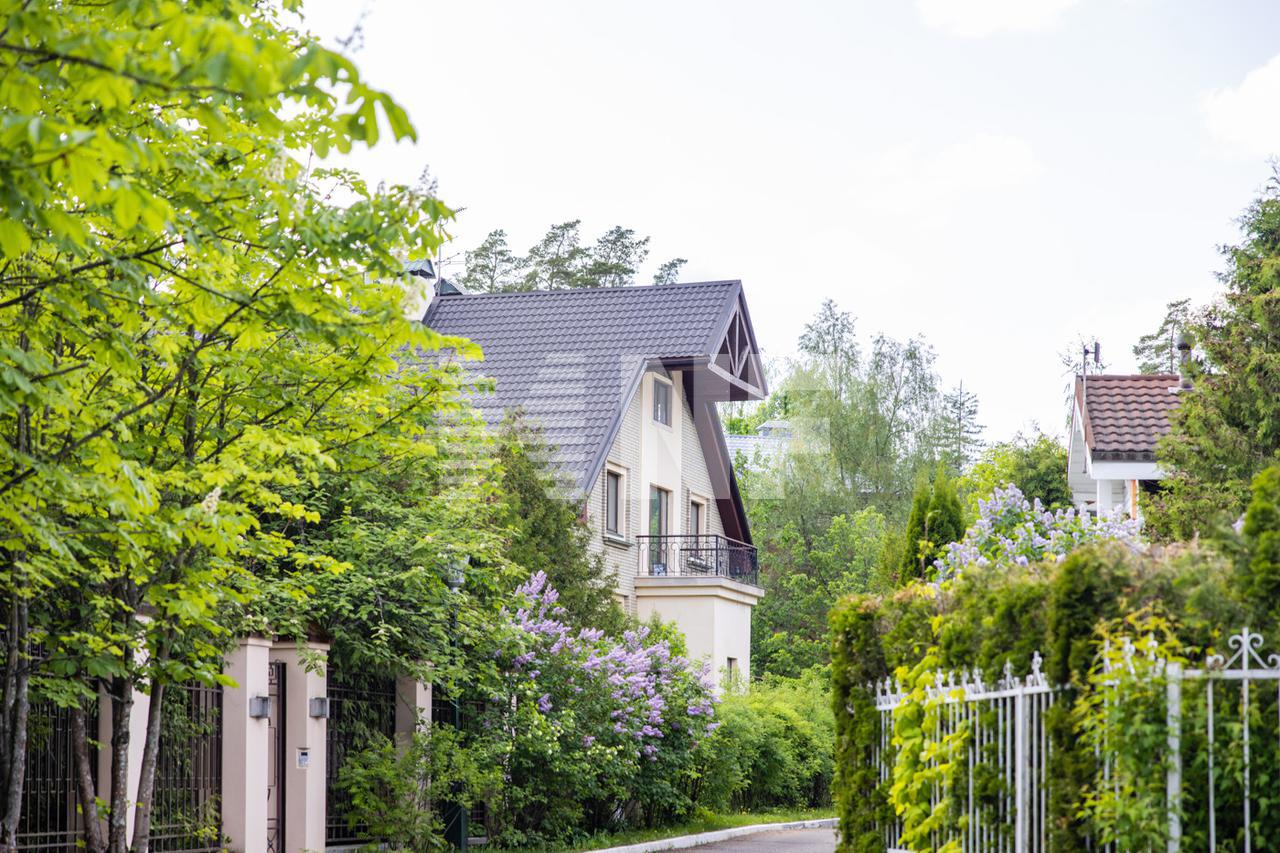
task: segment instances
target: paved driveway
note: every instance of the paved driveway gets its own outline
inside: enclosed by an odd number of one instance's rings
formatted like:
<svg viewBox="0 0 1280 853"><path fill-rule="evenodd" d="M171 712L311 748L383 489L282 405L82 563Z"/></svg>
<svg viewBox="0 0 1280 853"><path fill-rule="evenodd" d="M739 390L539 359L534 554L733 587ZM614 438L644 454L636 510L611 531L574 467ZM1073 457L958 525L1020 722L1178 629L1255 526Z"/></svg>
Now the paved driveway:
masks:
<svg viewBox="0 0 1280 853"><path fill-rule="evenodd" d="M794 853L832 853L835 847L836 839L835 828L819 828L817 829L801 829L762 833L698 847L693 850L720 853Z"/></svg>

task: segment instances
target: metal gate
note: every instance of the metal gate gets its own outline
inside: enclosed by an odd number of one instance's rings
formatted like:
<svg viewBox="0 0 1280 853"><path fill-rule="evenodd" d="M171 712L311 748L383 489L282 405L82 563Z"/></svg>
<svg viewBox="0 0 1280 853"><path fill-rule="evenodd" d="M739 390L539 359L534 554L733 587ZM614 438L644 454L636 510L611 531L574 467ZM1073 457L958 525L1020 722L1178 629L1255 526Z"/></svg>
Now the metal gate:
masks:
<svg viewBox="0 0 1280 853"><path fill-rule="evenodd" d="M274 661L269 664L269 684L268 693L271 707L268 722L268 794L267 849L270 853L281 853L285 848L285 811L286 799L284 770L286 743L284 727L286 718L285 664L281 661Z"/></svg>
<svg viewBox="0 0 1280 853"><path fill-rule="evenodd" d="M222 737L222 687L189 683L169 685L163 700L161 733L155 783L151 849L159 853L215 853L223 849L221 829Z"/></svg>
<svg viewBox="0 0 1280 853"><path fill-rule="evenodd" d="M18 848L25 851L75 851L84 825L78 807L78 795L71 735L70 710L47 702L32 703L29 715L28 743L21 818L17 834ZM96 703L86 714L86 728L89 738L97 737ZM91 772L96 776L97 760L90 760Z"/></svg>
<svg viewBox="0 0 1280 853"><path fill-rule="evenodd" d="M348 676L331 666L328 675L329 716L326 735L326 841L329 846L344 846L373 842L368 827L360 825L352 826L348 818L350 800L338 784L343 765L349 753L358 751L377 736L393 738L395 731L395 678L363 675Z"/></svg>

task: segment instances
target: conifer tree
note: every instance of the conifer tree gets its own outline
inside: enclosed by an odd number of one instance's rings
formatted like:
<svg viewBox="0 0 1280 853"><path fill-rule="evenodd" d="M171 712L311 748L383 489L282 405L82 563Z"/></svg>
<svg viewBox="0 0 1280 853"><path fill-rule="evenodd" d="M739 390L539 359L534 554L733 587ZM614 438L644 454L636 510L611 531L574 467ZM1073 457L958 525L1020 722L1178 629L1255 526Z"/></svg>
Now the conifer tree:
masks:
<svg viewBox="0 0 1280 853"><path fill-rule="evenodd" d="M1222 249L1228 265L1220 278L1226 286L1226 294L1198 318L1191 328L1211 372L1193 365L1194 389L1183 396L1172 417L1171 431L1161 442L1158 453L1163 467L1171 472L1147 516L1149 531L1166 538L1188 538L1239 518L1249 500L1252 477L1280 459L1280 297L1280 173L1241 218L1242 241Z"/></svg>

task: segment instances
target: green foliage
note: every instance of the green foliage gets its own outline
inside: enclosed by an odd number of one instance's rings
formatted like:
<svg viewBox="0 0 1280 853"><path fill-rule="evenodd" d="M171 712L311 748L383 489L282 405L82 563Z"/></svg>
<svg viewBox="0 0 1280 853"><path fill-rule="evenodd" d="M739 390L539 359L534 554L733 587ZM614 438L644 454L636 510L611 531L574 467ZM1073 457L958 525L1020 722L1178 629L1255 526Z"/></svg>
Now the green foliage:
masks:
<svg viewBox="0 0 1280 853"><path fill-rule="evenodd" d="M540 573L519 588L516 610L494 629L509 640L498 652L499 677L477 686L474 696L481 711L474 738L487 742L493 760L503 768L502 784L486 795L486 829L491 841L504 846L563 844L626 826L657 826L679 821L692 813L700 743L716 730L711 687L701 670L686 659L682 635L669 625L655 622L611 639L596 629L576 629L564 622L557 593Z"/></svg>
<svg viewBox="0 0 1280 853"><path fill-rule="evenodd" d="M732 430L749 431L759 418L786 417L795 431L786 453L772 464L738 472L756 543L761 550L762 584L767 594L753 615L753 657L759 671L794 675L810 665L825 662L824 614L842 594L889 590L903 574L904 563L919 568L921 529L905 543L900 529L910 515L912 486L920 475L933 472L946 450L943 400L934 371L932 350L920 339L899 342L880 335L865 344L858 339L853 318L829 300L804 330L800 343L802 355L766 403L731 424ZM916 520L928 524L939 546L964 532L953 487L941 483L934 505L934 489L929 488Z"/></svg>
<svg viewBox="0 0 1280 853"><path fill-rule="evenodd" d="M947 853L957 853L962 849L958 838L951 837L939 847L934 847L935 839L944 836L954 804L952 797L961 779L960 759L967 745L968 730L960 727L938 738L943 717L946 713L946 695L930 695L930 688L934 688L937 659L931 654L926 654L911 668L899 667L896 676L908 689L893 715L892 745L896 753L889 796L892 805L902 822L902 844L913 850L935 849Z"/></svg>
<svg viewBox="0 0 1280 853"><path fill-rule="evenodd" d="M1272 466L1255 477L1252 488L1253 496L1245 516L1243 531L1249 554L1246 570L1242 579L1246 592L1253 600L1267 605L1256 624L1264 628L1270 628L1280 624L1280 466Z"/></svg>
<svg viewBox="0 0 1280 853"><path fill-rule="evenodd" d="M881 786L873 759L880 742L879 715L869 688L873 681L882 678L887 669L878 631L880 601L872 596L854 595L842 599L830 612L831 640L832 713L835 721L835 770L833 790L841 830L839 850L843 853L870 853L882 850L883 840L876 828L892 818L887 789Z"/></svg>
<svg viewBox="0 0 1280 853"><path fill-rule="evenodd" d="M1149 530L1160 539L1183 539L1218 533L1242 514L1250 497L1250 482L1253 476L1280 459L1280 312L1280 180L1274 177L1263 193L1248 209L1241 220L1242 241L1222 249L1227 265L1220 277L1226 293L1190 325L1209 369L1200 364L1194 372L1195 389L1184 395L1173 415L1171 431L1159 444L1159 458L1170 475L1163 483L1164 490L1147 512Z"/></svg>
<svg viewBox="0 0 1280 853"><path fill-rule="evenodd" d="M975 464L958 479L958 489L964 497L968 518L972 520L978 516L978 502L991 498L996 489L1013 483L1029 501L1039 500L1046 509L1054 510L1071 506L1072 498L1067 479L1067 448L1056 439L1043 433L1030 436L1020 433L1011 440L994 444L984 449Z"/></svg>
<svg viewBox="0 0 1280 853"><path fill-rule="evenodd" d="M463 735L451 727L426 724L405 743L397 744L381 736L364 749L345 758L337 783L348 798L347 818L351 826L365 826L370 837L381 840L369 849L400 851L429 851L450 849L444 837L444 804L455 803L468 809L481 800L482 795L501 785L501 768L473 742L464 744Z"/></svg>
<svg viewBox="0 0 1280 853"><path fill-rule="evenodd" d="M590 529L580 514L580 504L570 499L556 476L554 466L539 432L517 418L507 422L499 438L498 455L502 471L499 519L510 532L505 552L507 559L530 573L545 572L552 586L561 592L559 602L574 625L600 628L617 633L625 622L613 592L614 585L601 556L589 550Z"/></svg>
<svg viewBox="0 0 1280 853"><path fill-rule="evenodd" d="M231 0L222 3L30 4L9 10L0 47L4 198L0 210L0 320L6 353L0 375L0 525L0 587L12 661L0 723L0 787L14 792L22 758L11 751L31 663L37 689L59 685L58 701L97 694L101 681L111 678L113 695L190 679L219 682L223 649L232 637L262 624L257 606L278 581L305 596L307 578L344 568L332 556L307 548L303 531L320 513L296 498L335 471L358 471L391 460L426 459L435 451L429 428L463 411L456 372L427 365L401 366L397 354L451 346L467 358L477 350L404 320L403 256L434 252L450 213L435 197L405 186L373 189L348 171L310 167L311 156L416 135L404 112L391 98L368 87L353 64L294 27L280 5ZM125 849L125 791L117 784L109 823L110 848ZM21 662L30 642L54 657ZM118 703L112 725L128 729L128 706ZM147 825L140 819L133 843L146 846Z"/></svg>
<svg viewBox="0 0 1280 853"><path fill-rule="evenodd" d="M554 225L524 256L515 255L508 245L506 232L500 229L492 232L475 248L466 252L464 272L457 281L467 292L503 292L598 287L615 287L633 285L639 269L649 256L649 237L638 237L633 230L614 225L591 246L582 245L579 219ZM660 265L653 279L654 285L674 283L686 259L675 258Z"/></svg>
<svg viewBox="0 0 1280 853"><path fill-rule="evenodd" d="M771 677L752 684L748 690L728 693L722 700L716 715L721 727L700 746L703 763L696 802L713 810L756 810L779 807L820 807L830 804L834 762L832 745L834 741L833 719L829 713L829 683L825 670L814 668L795 678Z"/></svg>
<svg viewBox="0 0 1280 853"><path fill-rule="evenodd" d="M964 513L954 485L940 465L931 482L922 478L917 484L905 533L905 543L900 577L904 579L927 579L933 577L933 562L942 555L945 546L962 538L965 533Z"/></svg>
<svg viewBox="0 0 1280 853"><path fill-rule="evenodd" d="M977 421L979 404L977 396L960 385L943 396L938 439L941 458L951 473L957 474L966 470L983 445L981 437L984 427Z"/></svg>
<svg viewBox="0 0 1280 853"><path fill-rule="evenodd" d="M1106 782L1098 778L1085 790L1082 814L1099 830L1098 841L1125 850L1164 846L1167 838L1168 816L1166 805L1165 774L1169 759L1167 743L1166 662L1186 663L1171 625L1145 612L1126 616L1123 626L1102 625L1099 632L1106 644L1089 674L1089 689L1077 703L1078 726L1088 746L1100 752L1105 749L1111 757ZM1125 645L1137 636L1137 654L1125 655Z"/></svg>
<svg viewBox="0 0 1280 853"><path fill-rule="evenodd" d="M927 696L907 701L894 722L899 750L890 789L876 778L871 758L882 737L869 686L894 672L913 690L935 670L977 669L993 680L1009 661L1016 676L1026 675L1034 652L1045 653L1045 674L1055 683L1073 685L1072 701L1058 701L1045 715L1049 746L1047 829L1053 849L1082 849L1108 810L1084 813L1089 791L1096 791L1097 768L1091 743L1081 733L1087 698L1097 689L1091 677L1104 627L1129 614L1163 612L1184 648L1207 649L1219 641L1221 627L1242 625L1271 604L1249 600L1230 570L1231 555L1202 547L1138 554L1127 547L1103 544L1080 548L1065 559L1019 566L977 565L937 588L914 584L887 596L849 596L832 609L832 702L836 717L837 763L834 790L843 833L842 850L876 850L875 821L885 821L888 798L917 831L913 849L930 849L930 831L956 829L959 810L930 807L926 793L935 781L954 784L946 759L956 744L931 739ZM979 799L1001 795L998 780L977 779ZM1150 744L1134 738L1131 758L1136 768ZM942 755L942 775L922 761L922 752Z"/></svg>
<svg viewBox="0 0 1280 853"><path fill-rule="evenodd" d="M871 507L850 516L835 516L824 532L807 541L793 524L777 530L757 531L756 543L762 549L761 568L764 585L768 592L752 613L752 660L756 671L793 676L827 661L828 643L825 627L826 615L833 602L848 594L886 588L879 574L879 559L886 532L885 519Z"/></svg>

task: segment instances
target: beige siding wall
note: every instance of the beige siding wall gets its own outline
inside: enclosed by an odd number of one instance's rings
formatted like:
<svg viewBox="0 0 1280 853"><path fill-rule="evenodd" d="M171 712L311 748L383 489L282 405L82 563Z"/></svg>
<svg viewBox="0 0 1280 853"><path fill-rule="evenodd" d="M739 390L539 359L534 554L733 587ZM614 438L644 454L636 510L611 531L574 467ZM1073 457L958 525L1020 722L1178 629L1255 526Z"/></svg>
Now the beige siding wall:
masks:
<svg viewBox="0 0 1280 853"><path fill-rule="evenodd" d="M628 406L617 436L606 458L606 467L592 487L587 503L588 520L593 530L592 549L602 555L616 578L616 594L629 612L635 613L635 582L640 556L635 536L648 533L648 498L651 479L661 477L660 486L670 489L674 505L671 509L671 533L690 533L690 501L696 499L704 504L706 514L705 533L722 535L724 530L691 411L684 396L680 372L672 373L673 399L679 414L669 429L652 423L652 391L653 373L646 374ZM607 473L610 468L623 474L625 496L623 536L620 540L605 534ZM678 484L670 481L669 460L645 459L646 448L675 448L674 460L678 463Z"/></svg>
<svg viewBox="0 0 1280 853"><path fill-rule="evenodd" d="M691 409L682 394L683 435L682 452L682 478L680 520L680 532L691 533L699 532L691 529L690 514L690 504L695 498L704 505L706 514L704 533L724 535L724 529L713 491L704 454L697 433Z"/></svg>
<svg viewBox="0 0 1280 853"><path fill-rule="evenodd" d="M640 490L640 459L641 395L637 394L630 403L606 460L606 470L611 468L622 473L625 496L622 539L616 540L605 535L606 487L606 474L602 471L591 491L587 506L588 520L593 532L590 542L594 551L603 555L607 565L616 579L616 594L629 612L634 612L634 583L638 562L635 536L643 531L640 527L645 521Z"/></svg>

